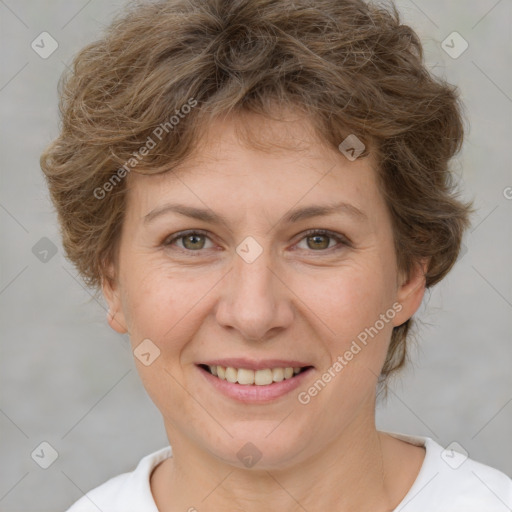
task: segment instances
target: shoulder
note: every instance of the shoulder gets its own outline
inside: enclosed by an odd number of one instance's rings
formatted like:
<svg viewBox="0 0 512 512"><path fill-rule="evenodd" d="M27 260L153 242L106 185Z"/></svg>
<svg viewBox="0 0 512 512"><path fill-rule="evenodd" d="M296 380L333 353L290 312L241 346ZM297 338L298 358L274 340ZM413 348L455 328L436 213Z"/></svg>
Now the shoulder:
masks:
<svg viewBox="0 0 512 512"><path fill-rule="evenodd" d="M426 450L425 459L415 482L395 511L406 512L417 512L427 510L434 512L438 511L447 512L506 512L512 508L512 480L504 473L496 469L471 459L460 445L451 444L446 449L430 438L415 436L408 436L392 433L393 436L416 445L423 445Z"/></svg>
<svg viewBox="0 0 512 512"><path fill-rule="evenodd" d="M168 446L146 456L140 460L136 468L132 471L115 476L104 483L88 492L71 506L66 512L96 512L100 510L104 512L158 512L150 489L150 475L154 468L161 462L172 455L172 448Z"/></svg>

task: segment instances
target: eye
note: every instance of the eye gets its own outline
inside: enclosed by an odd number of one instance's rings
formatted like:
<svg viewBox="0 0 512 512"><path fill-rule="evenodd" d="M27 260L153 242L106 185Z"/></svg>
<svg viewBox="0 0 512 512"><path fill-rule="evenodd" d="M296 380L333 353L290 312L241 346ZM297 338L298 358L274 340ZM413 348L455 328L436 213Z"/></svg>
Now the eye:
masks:
<svg viewBox="0 0 512 512"><path fill-rule="evenodd" d="M319 252L334 248L336 250L350 245L349 241L345 237L326 230L318 229L314 229L306 232L305 235L299 242L306 241L306 250L311 249L315 252ZM331 245L331 241L337 241L338 245Z"/></svg>
<svg viewBox="0 0 512 512"><path fill-rule="evenodd" d="M181 247L178 243L178 248L187 251L192 252L196 252L199 250L212 247L205 247L206 240L210 239L206 236L206 232L199 230L188 230L190 231L181 232L171 236L166 239L163 243L164 246L168 246L175 245L174 242L182 242Z"/></svg>
<svg viewBox="0 0 512 512"><path fill-rule="evenodd" d="M350 242L343 236L326 230L318 229L312 229L305 233L299 243L306 241L307 247L302 249L306 250L310 249L314 252L321 252L332 249L337 250L350 245ZM201 230L189 230L174 234L166 238L162 244L166 247L177 245L178 249L184 252L199 252L203 249L211 249L213 245L207 246L206 241L211 241L206 232ZM338 242L338 244L331 245L332 240Z"/></svg>

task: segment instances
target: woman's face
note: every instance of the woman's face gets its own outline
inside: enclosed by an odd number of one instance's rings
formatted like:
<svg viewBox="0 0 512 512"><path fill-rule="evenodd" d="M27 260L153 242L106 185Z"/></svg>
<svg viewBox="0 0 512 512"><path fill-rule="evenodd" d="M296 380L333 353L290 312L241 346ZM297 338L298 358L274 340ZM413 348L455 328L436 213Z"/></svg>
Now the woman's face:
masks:
<svg viewBox="0 0 512 512"><path fill-rule="evenodd" d="M111 311L110 324L120 332L129 331L142 383L163 416L169 439L175 448L189 446L203 455L242 467L251 454L261 468L277 468L303 461L327 448L341 436L373 425L376 381L384 361L393 327L404 323L419 307L425 289L421 270L405 282L396 267L391 221L369 158L349 160L342 153L321 144L305 121L285 123L245 116L259 139L288 143L287 148L257 149L240 141L235 132L235 119L214 122L194 155L175 172L150 176L130 174L125 218L120 243L115 286L103 285ZM307 371L273 384L242 384L225 381L198 366L212 364L262 370L238 373L228 369L228 377L265 383L268 378L282 379L282 367L310 367ZM308 209L334 208L323 214ZM185 214L203 211L199 218ZM311 230L326 230L316 234L307 234Z"/></svg>

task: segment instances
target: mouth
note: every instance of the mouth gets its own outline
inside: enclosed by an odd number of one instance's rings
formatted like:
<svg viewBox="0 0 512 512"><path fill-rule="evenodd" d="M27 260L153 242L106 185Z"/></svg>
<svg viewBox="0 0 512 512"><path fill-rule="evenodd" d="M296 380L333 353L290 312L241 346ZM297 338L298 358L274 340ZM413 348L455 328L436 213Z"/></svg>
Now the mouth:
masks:
<svg viewBox="0 0 512 512"><path fill-rule="evenodd" d="M313 365L308 364L307 360L273 358L259 359L243 357L226 357L217 359L198 361L195 365L203 382L207 384L205 393L220 395L244 404L266 404L279 400L286 400L293 396L293 390L306 385L314 377L315 369Z"/></svg>
<svg viewBox="0 0 512 512"><path fill-rule="evenodd" d="M226 381L230 383L253 387L274 385L286 380L290 380L295 378L314 367L310 365L306 366L289 366L255 369L243 368L239 368L214 364L198 364L197 366L206 372L220 380Z"/></svg>

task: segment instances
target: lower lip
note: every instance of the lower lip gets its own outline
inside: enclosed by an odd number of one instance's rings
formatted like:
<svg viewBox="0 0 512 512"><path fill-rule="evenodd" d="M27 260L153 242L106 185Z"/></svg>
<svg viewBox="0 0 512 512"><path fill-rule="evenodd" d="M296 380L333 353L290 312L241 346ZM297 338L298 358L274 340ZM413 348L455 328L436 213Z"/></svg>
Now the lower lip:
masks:
<svg viewBox="0 0 512 512"><path fill-rule="evenodd" d="M314 368L311 367L289 379L267 385L244 385L237 383L232 383L214 376L202 367L197 367L204 378L220 392L226 396L244 403L266 403L281 397L292 391L302 384Z"/></svg>

